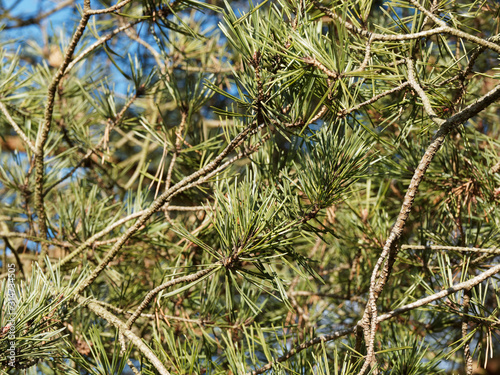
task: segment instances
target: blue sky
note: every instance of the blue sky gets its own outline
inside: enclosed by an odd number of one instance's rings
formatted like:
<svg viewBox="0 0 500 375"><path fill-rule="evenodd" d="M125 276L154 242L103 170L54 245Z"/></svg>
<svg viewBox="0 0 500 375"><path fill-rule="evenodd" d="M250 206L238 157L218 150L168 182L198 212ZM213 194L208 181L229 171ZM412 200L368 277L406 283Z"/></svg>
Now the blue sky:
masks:
<svg viewBox="0 0 500 375"><path fill-rule="evenodd" d="M7 9L12 9L11 14L17 17L19 16L26 19L47 11L54 8L60 2L36 0L3 0L4 4ZM18 29L1 31L9 37L20 38L22 42L28 40L26 39L34 40L39 43L43 42L42 36L38 27L36 26L29 26ZM72 11L66 8L55 13L49 17L48 21L45 21L48 33L51 34L51 29L61 27L63 27L69 20L71 25L73 24L72 19Z"/></svg>

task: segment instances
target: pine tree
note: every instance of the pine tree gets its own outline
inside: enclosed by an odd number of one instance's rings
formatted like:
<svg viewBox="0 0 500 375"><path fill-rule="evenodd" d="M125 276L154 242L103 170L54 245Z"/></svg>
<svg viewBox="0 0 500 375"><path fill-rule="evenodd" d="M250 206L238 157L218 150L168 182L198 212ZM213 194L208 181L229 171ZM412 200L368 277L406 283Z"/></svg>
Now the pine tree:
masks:
<svg viewBox="0 0 500 375"><path fill-rule="evenodd" d="M500 196L498 55L500 4L493 0L479 2L420 0L357 1L281 0L263 2L175 0L119 0L48 3L40 0L42 12L31 15L21 4L0 2L0 242L2 246L0 304L0 366L5 374L296 374L392 374L473 373L499 350L499 256Z"/></svg>

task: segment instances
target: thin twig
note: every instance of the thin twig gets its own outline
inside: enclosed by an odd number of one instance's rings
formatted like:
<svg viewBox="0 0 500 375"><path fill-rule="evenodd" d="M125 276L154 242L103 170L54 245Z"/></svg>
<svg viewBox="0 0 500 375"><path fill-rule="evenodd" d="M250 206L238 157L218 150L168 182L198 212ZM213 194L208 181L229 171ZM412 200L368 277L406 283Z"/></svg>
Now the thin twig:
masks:
<svg viewBox="0 0 500 375"><path fill-rule="evenodd" d="M78 247L71 253L61 260L57 267L61 267L72 260L72 259L78 255L84 250L89 247L98 239L104 236L109 233L116 228L124 224L129 221L139 217L144 214L147 210L142 210L135 213L129 215L115 222L86 240L85 242Z"/></svg>
<svg viewBox="0 0 500 375"><path fill-rule="evenodd" d="M162 74L165 74L166 70L165 71L166 63L161 63L161 55L148 43L142 39L134 29L127 28L126 30L125 28L125 34L131 39L135 41L145 47L150 52L154 59Z"/></svg>
<svg viewBox="0 0 500 375"><path fill-rule="evenodd" d="M5 26L5 29L10 29L32 25L37 24L41 21L62 9L74 3L74 0L67 0L62 2L61 2L55 6L55 7L48 11L40 14L34 17L26 19L17 19L17 25L11 26L9 25Z"/></svg>
<svg viewBox="0 0 500 375"><path fill-rule="evenodd" d="M309 122L309 124L311 124L318 120L328 111L328 107L327 105L323 105L320 109L317 114L313 116Z"/></svg>
<svg viewBox="0 0 500 375"><path fill-rule="evenodd" d="M31 151L36 155L37 151L34 144L31 142L27 136L19 126L13 119L10 115L5 105L0 101L0 109L9 122L16 132L21 138L28 146Z"/></svg>
<svg viewBox="0 0 500 375"><path fill-rule="evenodd" d="M122 334L130 340L143 355L147 358L160 374L165 375L170 375L169 371L165 367L160 359L156 355L143 341L143 340L130 330L126 326L120 319L100 305L80 295L76 295L75 299L80 305L88 308L97 315L116 327Z"/></svg>
<svg viewBox="0 0 500 375"><path fill-rule="evenodd" d="M292 292L288 292L293 296L308 296L323 297L342 300L347 300L366 304L366 300L359 296L347 296L343 294L324 292L299 291L290 291Z"/></svg>
<svg viewBox="0 0 500 375"><path fill-rule="evenodd" d="M131 220L138 218L145 214L147 210L141 210L117 221L94 235L88 239L71 253L61 260L58 266L60 267L69 262L78 255L93 244L100 238L104 236L120 226ZM187 185L173 193L173 196L191 188L199 185L209 180L209 179L235 162L254 153L271 137L267 134L264 138L255 145L248 149L239 153L202 178L191 184ZM171 206L175 208L179 206Z"/></svg>
<svg viewBox="0 0 500 375"><path fill-rule="evenodd" d="M35 171L36 175L35 182L35 205L39 221L39 231L41 236L47 238L48 235L47 218L44 205L44 195L43 191L44 177L44 147L48 137L52 121L55 98L57 88L64 75L67 68L71 60L77 45L82 36L91 15L86 12L90 10L90 0L84 0L84 11L79 24L67 49L62 63L49 86L47 93L47 101L44 113L44 120L38 134L35 146ZM40 253L39 262L43 265L48 251L48 247L44 242L40 245L42 249Z"/></svg>
<svg viewBox="0 0 500 375"><path fill-rule="evenodd" d="M135 375L141 375L142 373L138 370L130 359L131 358L127 358L127 362L128 366L132 369L132 373L133 371Z"/></svg>
<svg viewBox="0 0 500 375"><path fill-rule="evenodd" d="M364 71L368 65L369 62L371 57L371 49L372 39L373 38L369 37L366 43L365 54L364 59L361 64L358 68L348 73L351 75L355 73L360 73Z"/></svg>
<svg viewBox="0 0 500 375"><path fill-rule="evenodd" d="M492 167L491 168L489 172L491 173L489 174L494 174L499 172L500 170L500 161L497 163Z"/></svg>
<svg viewBox="0 0 500 375"><path fill-rule="evenodd" d="M81 285L78 289L79 294L92 283L108 265L111 261L118 253L127 240L142 227L142 226L155 212L159 211L171 196L178 193L182 189L192 185L205 176L217 169L228 155L246 139L250 132L256 128L256 124L251 124L236 136L214 160L198 171L186 177L156 199L151 205L127 231L123 234L109 251L104 258Z"/></svg>
<svg viewBox="0 0 500 375"><path fill-rule="evenodd" d="M141 314L143 310L147 307L156 295L163 290L175 285L182 283L186 283L193 282L205 276L218 270L222 266L221 262L216 262L213 267L209 267L201 270L193 274L188 275L176 278L168 281L160 285L149 292L136 310L126 323L126 327L129 329L136 320Z"/></svg>
<svg viewBox="0 0 500 375"><path fill-rule="evenodd" d="M177 158L181 150L181 145L183 142L183 136L184 130L186 125L187 115L186 111L181 110L181 120L180 124L178 128L175 132L176 137L175 144L175 148L170 163L167 173L165 184L165 192L170 188L171 184L172 173L176 163ZM166 218L171 222L170 218L167 211L170 200L167 200L163 208L165 212ZM159 186L161 182L161 175L160 177Z"/></svg>
<svg viewBox="0 0 500 375"><path fill-rule="evenodd" d="M367 105L371 104L384 97L389 95L400 91L410 85L411 84L407 81L392 89L383 92L353 107L348 109L344 109L338 112L337 116L341 117L345 117L346 116L354 111L358 110Z"/></svg>
<svg viewBox="0 0 500 375"><path fill-rule="evenodd" d="M167 209L169 211L193 211L197 212L198 211L202 211L213 210L213 208L212 207L204 206L171 206L169 205Z"/></svg>
<svg viewBox="0 0 500 375"><path fill-rule="evenodd" d="M468 334L469 319L468 315L471 297L471 293L470 289L464 289L464 294L462 303L463 307L462 324L462 338L465 340ZM464 357L465 363L466 375L473 375L473 363L471 354L470 349L470 344L472 337L465 341L464 350Z"/></svg>
<svg viewBox="0 0 500 375"><path fill-rule="evenodd" d="M11 238L23 238L31 241L38 242L45 242L45 243L54 245L66 248L70 248L73 246L69 243L50 240L49 240L35 236L32 236L25 233L19 232L6 231L4 232L0 232L0 237Z"/></svg>
<svg viewBox="0 0 500 375"><path fill-rule="evenodd" d="M97 10L89 10L87 13L90 15L94 15L110 13L115 12L115 11L120 9L133 0L124 0L119 3L115 5L105 9Z"/></svg>
<svg viewBox="0 0 500 375"><path fill-rule="evenodd" d="M89 150L71 170L47 188L46 188L44 192L44 196L51 190L65 180L73 175L83 164L92 154L95 154L97 149L101 147L106 140L106 134L100 140L95 147ZM137 93L135 93L127 102L117 115L113 121L108 122L106 130L108 135L111 130L116 126L120 124L124 114L130 107L137 98ZM103 156L104 159L104 153Z"/></svg>
<svg viewBox="0 0 500 375"><path fill-rule="evenodd" d="M407 191L398 217L385 244L382 252L373 270L370 283L370 291L369 298L361 324L365 331L365 343L367 346L367 358L362 370L366 371L369 362L373 361L374 353L374 343L377 324L377 308L376 303L380 294L384 288L386 282L391 273L397 252L397 244L410 213L420 184L428 167L447 136L456 126L462 124L469 119L483 110L500 97L500 84L495 88L472 104L443 122L423 156L413 176ZM384 268L380 270L383 264Z"/></svg>
<svg viewBox="0 0 500 375"><path fill-rule="evenodd" d="M441 26L434 29L408 34L397 34L391 35L374 33L357 27L336 14L330 9L324 6L317 0L312 0L317 9L319 9L331 18L343 24L347 30L362 37L371 38L372 41L400 41L420 39L442 33L456 36L467 40L490 49L500 54L500 45L494 43L448 26Z"/></svg>
<svg viewBox="0 0 500 375"><path fill-rule="evenodd" d="M416 80L414 63L412 59L407 59L408 75L408 81L413 89L415 90L420 97L422 101L424 109L432 121L438 125L442 125L445 121L438 116L433 109L427 96L422 88Z"/></svg>
<svg viewBox="0 0 500 375"><path fill-rule="evenodd" d="M311 65L315 67L323 72L329 77L335 80L339 79L342 75L340 74L335 71L331 70L326 67L314 57L313 57L308 56L303 58L303 61L307 64Z"/></svg>
<svg viewBox="0 0 500 375"><path fill-rule="evenodd" d="M475 62L480 55L486 50L486 47L480 47L475 51L474 51L470 58L469 62L465 70L460 72L454 76L441 82L437 85L438 87L446 85L458 79L462 81L464 81L467 76L468 75L472 72Z"/></svg>
<svg viewBox="0 0 500 375"><path fill-rule="evenodd" d="M431 245L427 246L421 245L402 245L401 250L411 249L420 250L444 250L448 251L467 252L475 253L480 252L478 253L493 254L500 254L500 248L481 248L465 247L453 246Z"/></svg>
<svg viewBox="0 0 500 375"><path fill-rule="evenodd" d="M212 171L202 178L190 184L184 186L176 191L175 195L179 194L184 191L188 190L194 187L206 182L211 178L238 160L243 159L241 158L247 157L258 150L262 145L270 139L270 134L266 134L259 142L248 149L239 153Z"/></svg>
<svg viewBox="0 0 500 375"><path fill-rule="evenodd" d="M12 253L13 253L23 278L26 279L26 276L24 270L23 265L16 247L11 244L9 239L6 237L2 237L5 244L4 251L4 256L5 256L4 260L6 260L6 252L7 248L10 248ZM6 267L6 262L4 261L2 266ZM3 223L2 223L2 224L6 225Z"/></svg>
<svg viewBox="0 0 500 375"><path fill-rule="evenodd" d="M409 2L426 15L426 17L430 18L431 19L437 24L441 26L445 26L447 25L446 22L443 21L434 15L433 12L426 9L417 2L418 1L413 0L409 0Z"/></svg>
<svg viewBox="0 0 500 375"><path fill-rule="evenodd" d="M80 61L87 56L87 55L112 38L116 35L125 30L132 27L137 24L144 21L143 19L138 19L133 21L114 30L108 34L102 37L95 42L84 50L80 52L78 56L74 58L70 64L69 63L64 73L66 74Z"/></svg>
<svg viewBox="0 0 500 375"><path fill-rule="evenodd" d="M433 302L465 289L470 289L496 274L500 272L500 264L499 264L471 279L455 285L436 293L413 302L381 315L377 317L377 324L409 311L425 306ZM275 359L264 366L249 372L245 375L256 375L261 374L270 369L277 363L283 362L305 349L322 342L332 341L355 332L356 326L344 329L329 334L316 337L308 341L293 348L282 356Z"/></svg>
<svg viewBox="0 0 500 375"><path fill-rule="evenodd" d="M166 315L160 310L161 316L169 320L173 320L198 324L200 325L207 324L207 321L199 319L194 319L184 318L176 316ZM135 313L132 311L127 311L105 302L96 300L91 301L101 305L106 308L114 311L120 314L127 314L132 315ZM141 313L139 317L145 317L153 320L156 316L155 314Z"/></svg>

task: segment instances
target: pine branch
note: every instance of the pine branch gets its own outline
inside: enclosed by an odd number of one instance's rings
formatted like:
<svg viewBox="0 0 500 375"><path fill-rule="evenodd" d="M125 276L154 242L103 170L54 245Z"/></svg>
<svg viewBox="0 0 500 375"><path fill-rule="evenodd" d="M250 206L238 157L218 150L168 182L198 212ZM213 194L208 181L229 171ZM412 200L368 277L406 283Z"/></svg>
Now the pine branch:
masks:
<svg viewBox="0 0 500 375"><path fill-rule="evenodd" d="M492 103L500 98L500 84L474 103L468 106L458 113L443 122L427 149L415 171L407 191L399 214L395 224L385 244L382 252L373 270L370 285L370 294L363 318L363 326L365 330L365 338L368 350L367 358L360 374L366 371L368 364L373 360L374 352L375 335L377 324L377 307L376 303L390 275L398 251L397 244L410 213L420 184L431 162L442 145L447 135L456 127L460 125L486 108ZM382 265L385 267L380 271Z"/></svg>
<svg viewBox="0 0 500 375"><path fill-rule="evenodd" d="M86 307L103 319L104 319L110 324L116 327L125 337L129 339L142 354L147 358L160 374L165 375L169 375L170 373L165 367L161 360L155 354L137 335L127 328L126 324L111 313L102 306L82 296L76 295L74 300L79 303L82 307Z"/></svg>

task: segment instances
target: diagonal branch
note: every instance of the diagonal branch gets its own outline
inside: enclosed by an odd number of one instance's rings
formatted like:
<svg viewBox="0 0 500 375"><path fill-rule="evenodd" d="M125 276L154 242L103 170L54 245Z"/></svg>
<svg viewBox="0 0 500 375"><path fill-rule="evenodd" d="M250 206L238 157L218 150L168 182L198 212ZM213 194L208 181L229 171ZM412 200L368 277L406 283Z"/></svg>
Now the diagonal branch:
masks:
<svg viewBox="0 0 500 375"><path fill-rule="evenodd" d="M401 250L409 249L420 250L441 250L474 253L496 254L500 254L500 248L481 248L467 247L453 246L431 245L427 246L421 245L402 245Z"/></svg>
<svg viewBox="0 0 500 375"><path fill-rule="evenodd" d="M120 332L132 342L136 347L151 363L161 375L170 375L169 371L165 367L161 361L156 355L142 340L142 339L126 327L125 323L123 322L117 317L99 304L82 296L77 295L75 298L80 305L88 308L97 315L116 327Z"/></svg>
<svg viewBox="0 0 500 375"><path fill-rule="evenodd" d="M34 144L31 142L27 136L19 126L13 119L10 115L5 105L0 101L0 109L9 122L16 132L21 138L28 146L31 151L36 155L37 151Z"/></svg>
<svg viewBox="0 0 500 375"><path fill-rule="evenodd" d="M57 87L62 79L71 60L77 45L83 34L87 24L90 18L90 14L86 13L90 10L90 0L84 0L84 11L79 24L67 49L62 63L52 80L47 93L47 101L44 113L44 120L38 132L37 140L35 146L35 170L36 174L35 185L35 207L38 214L40 236L46 238L48 237L47 219L44 204L43 184L44 182L44 147L47 140L52 121L54 105ZM41 243L41 250L39 260L43 266L48 249L47 243Z"/></svg>
<svg viewBox="0 0 500 375"><path fill-rule="evenodd" d="M100 238L108 234L116 228L131 220L141 217L148 210L142 210L129 215L108 226L88 239L76 249L60 261L59 266L60 267L66 264L82 252L93 244ZM169 199L178 194L193 187L197 186L207 181L212 177L240 159L247 157L258 150L269 138L269 133L263 139L256 144L252 146L247 150L240 152L225 162L220 165L212 171L196 181L181 188L175 191ZM175 210L178 206L171 206L167 209ZM249 135L253 134L252 131Z"/></svg>
<svg viewBox="0 0 500 375"><path fill-rule="evenodd" d="M170 287L178 284L183 283L193 282L209 274L214 272L220 268L222 262L218 262L213 265L215 267L210 267L201 270L193 274L188 275L176 278L168 281L151 290L146 296L140 305L126 323L126 327L129 329L157 294L166 289Z"/></svg>
<svg viewBox="0 0 500 375"><path fill-rule="evenodd" d="M445 121L438 116L433 109L428 98L426 94L420 85L417 81L415 75L415 68L414 63L412 59L407 59L408 75L408 81L411 86L417 93L420 97L425 111L432 121L438 125L442 125Z"/></svg>
<svg viewBox="0 0 500 375"><path fill-rule="evenodd" d="M38 14L37 16L26 19L16 19L17 25L6 25L4 29L11 29L21 27L38 24L41 21L47 18L53 14L73 4L75 0L66 0L61 2L56 6L50 10L43 13Z"/></svg>
<svg viewBox="0 0 500 375"><path fill-rule="evenodd" d="M89 10L87 13L91 15L94 15L103 14L115 12L115 11L120 9L133 0L123 0L115 5L105 9L95 10Z"/></svg>
<svg viewBox="0 0 500 375"><path fill-rule="evenodd" d="M467 340L469 325L469 319L468 315L469 311L471 295L470 289L465 289L463 298L462 303L463 307L462 324L462 337L465 341L464 350L464 356L466 371L466 375L473 375L473 362L470 350L470 344L472 337L469 337Z"/></svg>
<svg viewBox="0 0 500 375"><path fill-rule="evenodd" d="M392 89L390 89L374 96L364 102L358 104L353 107L339 111L337 114L338 117L344 117L351 113L360 109L365 106L373 103L385 96L398 92L410 85L411 84L407 81Z"/></svg>
<svg viewBox="0 0 500 375"><path fill-rule="evenodd" d="M78 289L77 293L81 293L85 289L93 282L108 265L111 261L118 253L127 240L156 212L160 210L165 203L175 194L183 188L188 187L195 183L197 179L203 179L204 176L213 172L232 151L237 147L242 144L252 130L256 128L256 124L252 124L239 133L219 155L211 162L201 169L187 177L169 189L157 198L148 209L144 210L144 212L134 224L122 235L87 279L81 285Z"/></svg>
<svg viewBox="0 0 500 375"><path fill-rule="evenodd" d="M86 56L100 46L108 41L121 32L126 30L145 20L143 19L138 19L133 21L115 29L109 33L99 39L88 47L83 51L69 63L65 71L67 73L80 61Z"/></svg>
<svg viewBox="0 0 500 375"><path fill-rule="evenodd" d="M431 19L437 24L441 26L446 26L446 22L445 22L434 15L433 13L422 6L416 1L414 0L407 0L413 5Z"/></svg>
<svg viewBox="0 0 500 375"><path fill-rule="evenodd" d="M319 9L331 18L343 24L349 32L365 38L371 38L372 41L398 41L413 40L431 36L442 33L456 36L490 49L500 54L500 45L490 41L475 36L457 29L450 27L446 25L438 27L434 29L408 34L384 34L374 33L360 28L345 20L330 9L321 4L318 0L312 0L317 9Z"/></svg>
<svg viewBox="0 0 500 375"><path fill-rule="evenodd" d="M424 175L435 155L442 145L447 135L457 126L463 123L483 110L495 101L500 98L500 84L484 96L458 113L443 122L423 156L413 176L407 191L399 214L395 224L385 244L382 252L373 270L370 283L370 291L369 298L361 324L365 331L365 343L367 346L367 358L360 374L364 373L368 367L368 363L372 361L374 356L374 343L377 324L377 308L376 303L389 277L398 251L397 244L410 213L420 184L423 179Z"/></svg>
<svg viewBox="0 0 500 375"><path fill-rule="evenodd" d="M436 293L395 309L391 311L378 316L376 320L377 324L393 318L394 317L407 312L429 304L433 302L463 290L468 290L500 272L500 264L499 264L471 279L455 285ZM256 375L261 374L270 369L277 363L284 362L298 353L312 346L323 342L332 341L350 334L355 333L356 326L340 330L327 335L318 336L293 348L282 356L255 370L249 372L245 375Z"/></svg>

